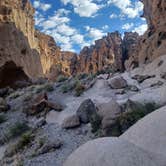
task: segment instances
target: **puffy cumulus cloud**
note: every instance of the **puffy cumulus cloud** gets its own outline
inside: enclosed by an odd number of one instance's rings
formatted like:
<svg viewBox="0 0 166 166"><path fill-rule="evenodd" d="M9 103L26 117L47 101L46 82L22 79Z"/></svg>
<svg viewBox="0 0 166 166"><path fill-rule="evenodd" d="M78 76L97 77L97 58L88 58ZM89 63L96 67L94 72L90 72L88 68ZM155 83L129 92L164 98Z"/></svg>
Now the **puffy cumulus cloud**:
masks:
<svg viewBox="0 0 166 166"><path fill-rule="evenodd" d="M100 29L95 28L87 26L85 26L86 32L87 30L87 35L90 39L90 41L91 43L98 39L99 39L106 35L106 34L102 28L102 30Z"/></svg>
<svg viewBox="0 0 166 166"><path fill-rule="evenodd" d="M104 5L100 5L94 2L92 1L94 0L61 0L62 3L66 5L68 4L68 3L73 5L74 9L74 12L78 14L81 17L94 17L95 15Z"/></svg>
<svg viewBox="0 0 166 166"><path fill-rule="evenodd" d="M62 49L66 51L74 51L73 47L76 45L82 48L84 46L87 44L85 40L84 41L84 36L81 34L79 32L76 28L70 26L70 21L71 21L69 17L70 11L62 8L63 9L57 9L59 10L55 11L53 15L49 16L47 17L49 18L45 18L43 14L38 11L36 13L36 17L35 17L37 28L38 26L41 30L43 32L54 37L55 41L59 43Z"/></svg>
<svg viewBox="0 0 166 166"><path fill-rule="evenodd" d="M123 25L122 28L124 30L129 30L133 28L134 26L134 24L132 23L127 23Z"/></svg>
<svg viewBox="0 0 166 166"><path fill-rule="evenodd" d="M50 4L40 2L39 0L35 0L33 4L33 6L37 9L39 9L43 11L46 11L52 7L52 5Z"/></svg>
<svg viewBox="0 0 166 166"><path fill-rule="evenodd" d="M121 10L122 15L124 15L130 18L134 18L139 16L143 9L143 5L140 1L136 2L132 2L131 0L110 0L106 3L109 5L113 5L117 7Z"/></svg>
<svg viewBox="0 0 166 166"><path fill-rule="evenodd" d="M147 29L148 28L147 24L143 24L139 26L134 28L133 31L133 32L137 32L139 35L143 35Z"/></svg>

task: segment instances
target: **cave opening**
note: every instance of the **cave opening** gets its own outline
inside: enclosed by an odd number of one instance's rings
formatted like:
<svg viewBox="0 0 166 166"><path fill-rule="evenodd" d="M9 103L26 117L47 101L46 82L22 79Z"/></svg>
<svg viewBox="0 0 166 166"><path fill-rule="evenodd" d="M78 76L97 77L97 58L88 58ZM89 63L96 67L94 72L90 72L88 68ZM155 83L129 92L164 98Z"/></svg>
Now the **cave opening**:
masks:
<svg viewBox="0 0 166 166"><path fill-rule="evenodd" d="M9 61L7 62L1 67L0 68L0 88L10 87L15 89L17 85L17 82L22 81L22 82L26 82L30 79L28 77L23 70L22 67L18 67L13 61Z"/></svg>

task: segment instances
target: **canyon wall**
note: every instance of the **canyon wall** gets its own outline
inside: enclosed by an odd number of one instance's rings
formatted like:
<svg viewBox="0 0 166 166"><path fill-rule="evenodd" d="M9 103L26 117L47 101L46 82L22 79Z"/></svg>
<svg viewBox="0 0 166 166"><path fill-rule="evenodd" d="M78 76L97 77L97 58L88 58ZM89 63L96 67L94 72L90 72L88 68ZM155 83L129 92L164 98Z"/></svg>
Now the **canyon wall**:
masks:
<svg viewBox="0 0 166 166"><path fill-rule="evenodd" d="M139 52L130 57L128 61L126 61L126 69L132 69L133 67L133 65L132 64L136 62L140 65L151 62L152 61L156 58L158 57L166 54L166 1L164 0L140 0L143 2L144 6L144 12L143 17L145 17L147 21L148 27L148 29L143 36L139 38L139 42L137 46L139 48Z"/></svg>
<svg viewBox="0 0 166 166"><path fill-rule="evenodd" d="M84 47L79 56L79 67L78 72L93 73L103 70L107 68L111 68L116 71L118 70L122 70L122 40L120 34L117 32L113 32L115 33L108 33L108 35L99 40L95 41L95 44L89 47Z"/></svg>
<svg viewBox="0 0 166 166"><path fill-rule="evenodd" d="M28 0L2 0L0 3L0 34L1 38L0 43L0 76L1 80L7 80L6 75L2 72L8 72L12 70L10 69L17 71L18 67L28 78L48 77L52 79L56 78L59 73L70 73L70 69L66 72L66 64L72 64L70 61L72 53L68 53L69 57L63 54L60 49L56 44L54 40L51 36L46 35L36 30L35 31L34 18L34 14L35 10L34 9ZM8 64L12 64L11 66Z"/></svg>
<svg viewBox="0 0 166 166"><path fill-rule="evenodd" d="M153 60L159 56L166 54L166 1L164 0L142 0L142 1L144 4L144 15L142 15L146 18L148 25L148 29L147 31L142 38L141 43L141 50L139 53L139 61L140 65L143 63L147 63Z"/></svg>

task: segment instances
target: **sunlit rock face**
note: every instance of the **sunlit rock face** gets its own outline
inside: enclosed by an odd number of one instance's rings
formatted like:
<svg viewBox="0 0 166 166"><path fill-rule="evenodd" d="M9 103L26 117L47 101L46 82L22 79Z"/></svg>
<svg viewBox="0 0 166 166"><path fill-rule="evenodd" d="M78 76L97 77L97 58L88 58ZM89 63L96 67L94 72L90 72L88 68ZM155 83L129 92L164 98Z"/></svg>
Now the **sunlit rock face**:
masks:
<svg viewBox="0 0 166 166"><path fill-rule="evenodd" d="M33 16L34 12L34 10L31 5L28 1L14 0L2 0L4 1L0 1L0 34L1 38L0 43L0 67L2 67L5 63L9 61L13 61L16 65L22 67L25 73L30 77L35 77L39 76L39 77L43 75L42 66L40 60L39 52L38 48L38 44L34 34L35 33Z"/></svg>
<svg viewBox="0 0 166 166"><path fill-rule="evenodd" d="M142 1L144 4L144 15L142 15L146 18L148 25L148 29L146 33L144 35L141 41L141 50L139 53L139 63L141 64L152 61L154 59L157 57L164 55L166 52L166 1L164 0L142 0Z"/></svg>
<svg viewBox="0 0 166 166"><path fill-rule="evenodd" d="M1 39L0 42L0 69L9 61L13 62L17 67L21 67L22 69L29 78L45 77L49 77L50 79L54 79L60 73L70 74L71 70L70 69L70 64L72 67L71 55L72 57L73 53L62 53L60 49L56 44L53 38L40 32L35 30L34 21L34 14L35 10L34 9L28 0L4 0L0 2L0 35Z"/></svg>
<svg viewBox="0 0 166 166"><path fill-rule="evenodd" d="M120 34L117 32L113 32L115 33L108 33L108 35L99 40L95 41L95 44L89 47L84 47L79 56L79 67L78 71L81 72L90 73L90 72L94 73L98 71L100 71L109 67L110 68L111 68L114 70L122 70L122 40Z"/></svg>

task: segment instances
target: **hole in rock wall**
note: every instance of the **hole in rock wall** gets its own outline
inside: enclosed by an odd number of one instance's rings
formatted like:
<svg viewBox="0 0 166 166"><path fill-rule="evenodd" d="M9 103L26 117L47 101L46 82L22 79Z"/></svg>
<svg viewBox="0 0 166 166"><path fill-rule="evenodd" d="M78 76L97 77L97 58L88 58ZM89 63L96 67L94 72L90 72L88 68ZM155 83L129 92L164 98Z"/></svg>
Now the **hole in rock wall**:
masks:
<svg viewBox="0 0 166 166"><path fill-rule="evenodd" d="M29 79L28 77L25 73L21 67L16 66L16 64L12 61L8 61L10 62L6 62L1 68L0 66L0 88L4 88L8 86L12 87L13 88L17 88L17 82L22 83L22 85L26 83L26 81L27 83Z"/></svg>

